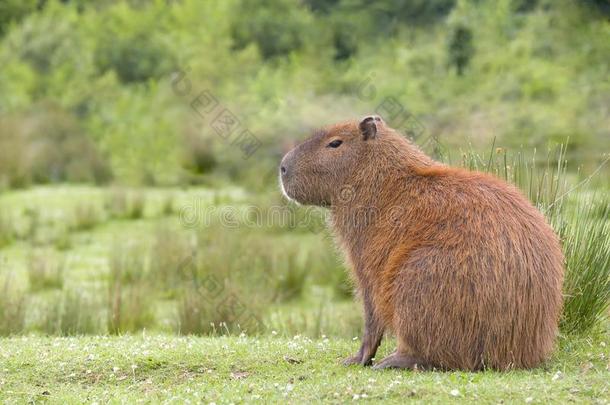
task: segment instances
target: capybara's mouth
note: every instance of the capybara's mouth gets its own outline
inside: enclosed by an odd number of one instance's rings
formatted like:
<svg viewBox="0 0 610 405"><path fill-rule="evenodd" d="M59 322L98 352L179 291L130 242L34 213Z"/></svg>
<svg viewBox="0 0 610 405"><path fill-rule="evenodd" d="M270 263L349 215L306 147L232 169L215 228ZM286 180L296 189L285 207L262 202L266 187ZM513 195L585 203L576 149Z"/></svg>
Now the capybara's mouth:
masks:
<svg viewBox="0 0 610 405"><path fill-rule="evenodd" d="M285 179L283 178L281 174L280 173L279 182L281 191L285 198L291 201L298 202L294 196L291 192L291 190L289 186L285 184Z"/></svg>

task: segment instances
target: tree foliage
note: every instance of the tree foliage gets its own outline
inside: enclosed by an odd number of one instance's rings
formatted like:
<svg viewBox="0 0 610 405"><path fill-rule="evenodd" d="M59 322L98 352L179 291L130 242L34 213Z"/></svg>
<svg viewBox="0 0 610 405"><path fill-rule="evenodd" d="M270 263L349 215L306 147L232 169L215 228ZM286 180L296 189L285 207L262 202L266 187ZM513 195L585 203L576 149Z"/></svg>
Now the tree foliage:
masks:
<svg viewBox="0 0 610 405"><path fill-rule="evenodd" d="M570 161L596 163L610 146L610 115L606 110L610 99L610 22L603 17L603 4L595 2L501 0L497 2L470 0L399 1L315 0L142 1L47 1L1 1L0 40L0 113L6 117L2 134L28 133L38 110L52 106L75 123L117 180L128 182L172 184L231 180L254 186L275 183L275 165L290 141L323 124L379 111L385 99L397 100L403 112L414 115L424 128L425 139L436 139L452 148L470 143L484 148L495 138L500 145L545 148L549 142L569 142ZM262 146L247 160L236 137L245 130L255 135ZM219 133L215 120L226 109L238 123L232 135ZM192 102L203 93L214 101L208 112L194 111ZM385 117L391 125L401 127L400 117ZM182 78L180 92L174 85L178 72Z"/></svg>

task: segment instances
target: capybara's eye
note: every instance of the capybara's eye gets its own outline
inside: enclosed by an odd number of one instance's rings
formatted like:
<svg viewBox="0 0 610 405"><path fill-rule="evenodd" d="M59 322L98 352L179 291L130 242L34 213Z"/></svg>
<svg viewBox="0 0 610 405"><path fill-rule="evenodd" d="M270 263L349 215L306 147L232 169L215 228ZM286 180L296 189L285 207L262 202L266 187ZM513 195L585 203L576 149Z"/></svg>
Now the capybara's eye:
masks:
<svg viewBox="0 0 610 405"><path fill-rule="evenodd" d="M341 145L343 141L338 139L330 142L327 146L332 148L336 148L340 146Z"/></svg>

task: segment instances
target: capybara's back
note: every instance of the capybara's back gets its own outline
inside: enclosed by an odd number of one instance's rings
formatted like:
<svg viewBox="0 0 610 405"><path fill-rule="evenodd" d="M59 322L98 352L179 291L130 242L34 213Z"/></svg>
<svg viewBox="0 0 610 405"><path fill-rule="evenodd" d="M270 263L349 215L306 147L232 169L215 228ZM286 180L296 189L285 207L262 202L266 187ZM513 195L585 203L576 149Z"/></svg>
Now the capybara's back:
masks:
<svg viewBox="0 0 610 405"><path fill-rule="evenodd" d="M410 249L395 249L384 271L385 276L394 280L390 294L380 295L393 298L392 324L402 346L417 354L427 365L452 369L458 368L475 370L484 367L503 369L514 367L529 368L537 365L547 358L554 346L562 303L563 258L558 239L543 217L516 189L487 175L449 168L432 168L421 171L417 186L412 189L409 201L405 201L407 223L418 224L407 231Z"/></svg>
<svg viewBox="0 0 610 405"><path fill-rule="evenodd" d="M361 121L338 124L319 131L284 157L281 166L281 187L287 196L302 203L330 207L333 229L355 277L364 306L365 330L359 352L343 363L371 365L385 331L392 330L397 338L397 349L392 355L375 363L375 367L466 369L477 370L484 368L502 369L535 367L549 357L555 343L562 304L564 261L558 238L539 211L514 187L490 175L449 167L434 161L384 123L379 117L371 116Z"/></svg>

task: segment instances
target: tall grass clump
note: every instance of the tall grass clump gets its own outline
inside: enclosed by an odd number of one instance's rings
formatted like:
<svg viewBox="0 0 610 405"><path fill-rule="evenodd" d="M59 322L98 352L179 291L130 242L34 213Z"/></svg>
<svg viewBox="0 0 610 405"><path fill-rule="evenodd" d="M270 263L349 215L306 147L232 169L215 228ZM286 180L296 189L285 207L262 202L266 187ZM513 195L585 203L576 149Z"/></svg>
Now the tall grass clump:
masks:
<svg viewBox="0 0 610 405"><path fill-rule="evenodd" d="M146 259L145 250L141 245L129 243L125 244L117 242L112 250L109 261L110 271L108 285L107 314L107 328L109 332L115 334L136 331L152 325L154 321L154 312L152 290L150 282L146 277Z"/></svg>
<svg viewBox="0 0 610 405"><path fill-rule="evenodd" d="M154 287L163 295L167 297L175 297L181 285L183 273L181 271L181 267L193 254L195 247L189 237L192 235L177 231L166 224L162 224L156 228L152 246L149 251L150 275L150 279L154 281Z"/></svg>
<svg viewBox="0 0 610 405"><path fill-rule="evenodd" d="M531 155L522 150L511 153L504 148L495 148L495 142L487 156L479 154L471 150L462 155L462 166L472 170L476 170L492 174L519 187L526 197L547 215L554 215L547 210L559 212L564 198L569 190L568 183L566 153L566 149L563 145L547 151L546 155L541 157L535 150Z"/></svg>
<svg viewBox="0 0 610 405"><path fill-rule="evenodd" d="M42 223L40 211L33 207L25 207L23 211L23 215L25 218L27 226L24 231L26 231L20 235L23 239L36 243L38 235L42 227Z"/></svg>
<svg viewBox="0 0 610 405"><path fill-rule="evenodd" d="M280 254L277 254L272 257L273 272L277 275L277 280L275 288L276 292L276 300L283 301L291 301L302 297L311 266L312 258L309 253L303 261L300 257L298 247L291 246L284 250L280 251Z"/></svg>
<svg viewBox="0 0 610 405"><path fill-rule="evenodd" d="M100 307L90 298L77 291L70 290L55 296L54 299L47 303L40 328L45 334L52 335L65 336L98 334L103 332L100 322L102 312Z"/></svg>
<svg viewBox="0 0 610 405"><path fill-rule="evenodd" d="M146 195L142 192L134 192L131 196L130 200L128 216L129 219L139 219L143 217L146 204Z"/></svg>
<svg viewBox="0 0 610 405"><path fill-rule="evenodd" d="M128 209L128 198L126 190L119 188L113 188L106 194L104 204L106 210L109 214L110 218L115 219L122 219L126 217Z"/></svg>
<svg viewBox="0 0 610 405"><path fill-rule="evenodd" d="M343 262L333 248L328 248L333 245L325 238L321 246L313 248L310 254L312 255L312 262L310 271L313 273L314 280L321 284L331 285L335 298L340 299L350 299L354 297L355 286L348 269L346 269Z"/></svg>
<svg viewBox="0 0 610 405"><path fill-rule="evenodd" d="M106 196L105 207L112 219L126 219L133 220L143 218L146 204L146 196L143 191L131 190L127 190L123 188L117 188L110 191L108 195Z"/></svg>
<svg viewBox="0 0 610 405"><path fill-rule="evenodd" d="M308 298L306 304L275 307L265 319L269 328L285 336L304 335L314 338L319 338L324 335L344 338L348 337L352 338L361 334L362 324L362 317L360 305L352 300L339 302L335 302L327 291L320 290Z"/></svg>
<svg viewBox="0 0 610 405"><path fill-rule="evenodd" d="M85 231L93 229L97 225L101 222L101 215L96 206L90 203L80 203L74 208L73 228L78 231Z"/></svg>
<svg viewBox="0 0 610 405"><path fill-rule="evenodd" d="M471 151L463 154L463 165L468 168L491 173L518 186L530 200L542 211L561 239L566 262L566 271L564 281L564 308L561 323L561 330L566 333L584 333L599 325L602 318L607 317L610 304L610 202L607 189L596 192L589 189L592 178L598 171L574 184L568 183L567 162L565 156L566 148L562 146L548 152L545 158L539 160L535 156L527 159L522 151L512 154L501 148L494 149L486 158ZM598 169L599 171L608 161L608 157Z"/></svg>
<svg viewBox="0 0 610 405"><path fill-rule="evenodd" d="M0 212L0 248L1 248L11 243L13 236L13 229L12 222L9 216L5 212Z"/></svg>
<svg viewBox="0 0 610 405"><path fill-rule="evenodd" d="M26 301L25 296L20 290L15 288L9 275L4 279L0 285L0 336L5 336L19 334L24 330L25 322Z"/></svg>
<svg viewBox="0 0 610 405"><path fill-rule="evenodd" d="M59 251L65 251L69 250L72 246L72 240L69 231L65 229L58 229L53 235L51 240L52 245Z"/></svg>
<svg viewBox="0 0 610 405"><path fill-rule="evenodd" d="M177 326L178 332L185 335L221 335L247 333L254 334L263 330L263 324L260 316L263 306L260 301L246 301L252 296L247 296L243 287L236 287L226 280L217 286L221 292L219 296L210 297L207 287L202 286L198 288L190 287L186 289L180 300L178 311L179 322ZM216 281L205 281L207 285Z"/></svg>
<svg viewBox="0 0 610 405"><path fill-rule="evenodd" d="M200 231L197 238L196 254L185 260L180 269L184 282L184 293L180 298L178 306L178 318L177 331L182 334L201 334L256 333L263 328L261 321L266 307L271 303L273 292L273 281L269 277L270 269L265 263L269 263L265 256L270 254L269 250L259 250L253 239L262 236L244 232L240 229L225 228L219 225L212 225Z"/></svg>
<svg viewBox="0 0 610 405"><path fill-rule="evenodd" d="M174 196L172 195L168 195L162 198L160 213L163 216L171 216L174 212Z"/></svg>
<svg viewBox="0 0 610 405"><path fill-rule="evenodd" d="M607 316L610 304L610 199L607 193L598 193L590 196L583 196L577 199L573 207L567 207L564 213L554 218L555 226L562 240L566 261L567 272L564 284L564 311L561 323L562 330L569 333L583 333L595 327L601 319Z"/></svg>
<svg viewBox="0 0 610 405"><path fill-rule="evenodd" d="M65 258L47 249L36 249L30 252L27 269L30 291L35 292L51 289L62 289L64 282Z"/></svg>

